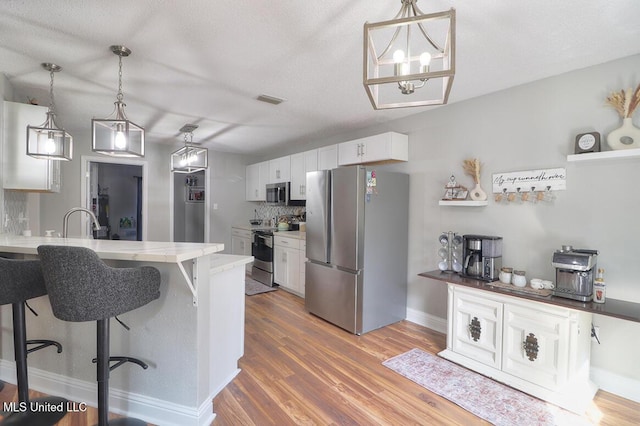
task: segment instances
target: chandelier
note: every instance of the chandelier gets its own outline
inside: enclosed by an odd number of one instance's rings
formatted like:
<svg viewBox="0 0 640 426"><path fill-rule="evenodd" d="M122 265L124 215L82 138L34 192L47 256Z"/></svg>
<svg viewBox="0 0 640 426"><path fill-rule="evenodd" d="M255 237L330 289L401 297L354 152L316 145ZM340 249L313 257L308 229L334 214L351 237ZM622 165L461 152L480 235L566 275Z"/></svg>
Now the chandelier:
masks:
<svg viewBox="0 0 640 426"><path fill-rule="evenodd" d="M207 169L208 165L208 150L209 149L193 145L193 131L199 127L194 124L186 124L179 130L184 133L184 140L185 146L171 153L171 171L178 173L193 173Z"/></svg>
<svg viewBox="0 0 640 426"><path fill-rule="evenodd" d="M124 96L122 90L122 58L127 57L131 54L131 50L124 46L116 45L110 47L110 50L119 57L118 91L116 97L115 108L113 112L108 118L102 119L92 119L92 151L118 157L144 157L145 132L143 128L129 120L123 110L126 105L123 101Z"/></svg>
<svg viewBox="0 0 640 426"><path fill-rule="evenodd" d="M71 135L62 128L58 127L55 121L55 103L53 90L54 80L54 73L61 71L61 67L52 63L42 63L41 66L45 69L50 72L50 102L45 122L39 126L27 125L27 155L35 158L51 160L63 160L67 161L72 159L72 149L73 139Z"/></svg>
<svg viewBox="0 0 640 426"><path fill-rule="evenodd" d="M397 15L391 20L381 22L364 24L364 74L363 83L374 109L386 109L447 104L455 72L455 9L443 12L425 14L416 6L417 0L401 0L402 6Z"/></svg>

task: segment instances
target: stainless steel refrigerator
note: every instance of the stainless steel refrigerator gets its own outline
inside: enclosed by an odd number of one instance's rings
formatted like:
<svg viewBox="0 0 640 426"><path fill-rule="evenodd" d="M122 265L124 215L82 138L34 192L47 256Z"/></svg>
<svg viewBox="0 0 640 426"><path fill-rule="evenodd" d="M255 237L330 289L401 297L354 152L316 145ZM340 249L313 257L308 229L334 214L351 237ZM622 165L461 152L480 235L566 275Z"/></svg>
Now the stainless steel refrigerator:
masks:
<svg viewBox="0 0 640 426"><path fill-rule="evenodd" d="M399 173L387 173L361 166L352 166L307 173L306 232L305 306L308 311L350 332L358 335L404 319L406 315L408 253L408 223L409 175Z"/></svg>

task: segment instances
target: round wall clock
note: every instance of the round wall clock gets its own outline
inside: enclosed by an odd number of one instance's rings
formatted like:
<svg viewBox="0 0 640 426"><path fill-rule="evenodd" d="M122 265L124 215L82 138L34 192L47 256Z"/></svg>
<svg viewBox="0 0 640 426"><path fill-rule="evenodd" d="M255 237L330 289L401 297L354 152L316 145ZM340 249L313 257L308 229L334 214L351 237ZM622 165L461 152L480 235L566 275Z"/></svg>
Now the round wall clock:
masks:
<svg viewBox="0 0 640 426"><path fill-rule="evenodd" d="M575 141L575 154L594 152L600 152L600 134L597 132L588 132L590 133L577 134Z"/></svg>

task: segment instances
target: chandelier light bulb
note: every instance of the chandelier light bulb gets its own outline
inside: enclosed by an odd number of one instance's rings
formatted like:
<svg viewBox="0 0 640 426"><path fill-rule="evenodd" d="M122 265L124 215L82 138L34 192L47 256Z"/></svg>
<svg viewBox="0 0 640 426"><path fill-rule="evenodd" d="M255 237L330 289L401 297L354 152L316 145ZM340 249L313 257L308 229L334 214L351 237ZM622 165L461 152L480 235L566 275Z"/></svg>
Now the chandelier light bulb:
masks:
<svg viewBox="0 0 640 426"><path fill-rule="evenodd" d="M48 132L47 141L46 139L45 146L45 150L47 154L51 154L55 153L56 149L56 145L53 132Z"/></svg>
<svg viewBox="0 0 640 426"><path fill-rule="evenodd" d="M115 136L115 147L119 149L122 149L126 148L126 138L124 133L120 130L117 130Z"/></svg>
<svg viewBox="0 0 640 426"><path fill-rule="evenodd" d="M393 59L394 63L398 64L404 61L405 57L405 54L403 50L398 49L398 50L395 51L393 55Z"/></svg>
<svg viewBox="0 0 640 426"><path fill-rule="evenodd" d="M431 55L429 52L423 52L420 56L420 64L423 66L427 66L430 64L432 56Z"/></svg>

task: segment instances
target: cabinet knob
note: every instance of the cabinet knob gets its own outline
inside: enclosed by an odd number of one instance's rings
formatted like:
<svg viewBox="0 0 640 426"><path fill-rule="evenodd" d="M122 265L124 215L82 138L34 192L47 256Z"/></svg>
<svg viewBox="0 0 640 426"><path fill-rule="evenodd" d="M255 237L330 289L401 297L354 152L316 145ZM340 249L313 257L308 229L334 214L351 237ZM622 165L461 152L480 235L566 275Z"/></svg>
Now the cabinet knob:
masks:
<svg viewBox="0 0 640 426"><path fill-rule="evenodd" d="M533 361L537 358L539 349L538 340L533 333L529 333L524 342L523 343L523 348L529 360Z"/></svg>

